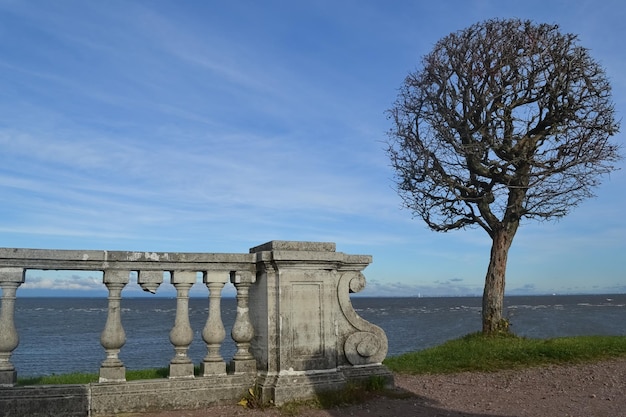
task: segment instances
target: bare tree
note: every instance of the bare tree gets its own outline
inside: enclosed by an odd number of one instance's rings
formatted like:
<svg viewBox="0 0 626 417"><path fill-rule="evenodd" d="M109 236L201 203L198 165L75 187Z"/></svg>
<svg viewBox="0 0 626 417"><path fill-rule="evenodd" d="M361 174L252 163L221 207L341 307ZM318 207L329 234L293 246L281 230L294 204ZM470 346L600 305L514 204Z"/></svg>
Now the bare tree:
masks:
<svg viewBox="0 0 626 417"><path fill-rule="evenodd" d="M585 199L591 197L602 176L616 169L614 163L621 158L619 146L608 139L618 132L619 124L615 119L610 86L604 71L590 56L588 50L578 45L577 35L560 33L557 25L535 24L529 21L496 19L479 23L441 39L423 59L421 69L407 76L389 113L393 126L389 133L388 154L396 174L398 190L405 206L424 220L430 229L442 232L474 226L482 227L492 239L491 254L485 281L482 316L483 332L488 334L507 329L509 323L502 318L507 255L522 218L543 220L561 218Z"/></svg>

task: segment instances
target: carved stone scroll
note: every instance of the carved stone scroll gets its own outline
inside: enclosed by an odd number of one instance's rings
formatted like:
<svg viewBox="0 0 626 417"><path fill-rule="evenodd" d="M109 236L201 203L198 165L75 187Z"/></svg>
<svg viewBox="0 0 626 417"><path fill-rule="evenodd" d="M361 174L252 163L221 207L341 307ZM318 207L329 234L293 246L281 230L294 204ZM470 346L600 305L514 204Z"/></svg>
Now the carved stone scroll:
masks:
<svg viewBox="0 0 626 417"><path fill-rule="evenodd" d="M347 360L353 365L378 364L382 363L386 356L388 348L388 340L383 330L379 327L369 322L358 316L351 303L349 293L361 291L365 286L365 279L362 273L355 271L343 272L339 280L338 287L338 297L341 310L347 320L357 331L348 336L344 344L344 350Z"/></svg>

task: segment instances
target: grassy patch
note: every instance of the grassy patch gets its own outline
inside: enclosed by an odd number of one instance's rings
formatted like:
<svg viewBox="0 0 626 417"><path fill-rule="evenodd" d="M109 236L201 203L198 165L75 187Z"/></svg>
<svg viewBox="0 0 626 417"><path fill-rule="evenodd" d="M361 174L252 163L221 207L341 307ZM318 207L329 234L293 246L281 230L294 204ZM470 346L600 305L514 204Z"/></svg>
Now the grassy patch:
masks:
<svg viewBox="0 0 626 417"><path fill-rule="evenodd" d="M474 333L432 348L388 358L383 362L393 372L410 374L431 373L441 374L468 371L494 371L504 369L516 369L553 364L573 364L626 356L626 336L585 336L544 339L530 339L503 333L497 336L487 337L479 333ZM325 407L362 401L361 395L370 396L374 393L384 392L379 381L371 380L364 384L350 385L340 392L324 393L307 405ZM19 385L54 384L86 384L98 381L98 374L73 373L69 374L22 378L17 381ZM125 377L128 381L149 379L168 378L168 368L140 370L128 370ZM195 372L198 376L200 369L196 366Z"/></svg>
<svg viewBox="0 0 626 417"><path fill-rule="evenodd" d="M139 370L130 370L126 372L126 377L127 381L152 379L167 378L169 375L169 370L168 366L163 368L159 368Z"/></svg>
<svg viewBox="0 0 626 417"><path fill-rule="evenodd" d="M98 382L99 378L99 375L95 373L70 373L57 375L55 374L50 375L33 377L21 378L18 379L18 385L46 385L69 384L85 384ZM167 378L169 373L169 368L165 367L166 368L160 368L137 370L127 370L126 375L126 381L152 379Z"/></svg>
<svg viewBox="0 0 626 417"><path fill-rule="evenodd" d="M395 372L412 374L427 373L450 373L468 371L494 371L504 369L515 369L552 364L573 364L617 357L626 356L626 336L585 336L548 339L531 339L504 334L493 337L484 336L480 333L475 333L445 343L439 346L386 359L383 363Z"/></svg>
<svg viewBox="0 0 626 417"><path fill-rule="evenodd" d="M50 375L22 378L18 378L17 385L47 385L70 384L86 384L98 381L99 375L97 374L77 373L59 374L54 374Z"/></svg>

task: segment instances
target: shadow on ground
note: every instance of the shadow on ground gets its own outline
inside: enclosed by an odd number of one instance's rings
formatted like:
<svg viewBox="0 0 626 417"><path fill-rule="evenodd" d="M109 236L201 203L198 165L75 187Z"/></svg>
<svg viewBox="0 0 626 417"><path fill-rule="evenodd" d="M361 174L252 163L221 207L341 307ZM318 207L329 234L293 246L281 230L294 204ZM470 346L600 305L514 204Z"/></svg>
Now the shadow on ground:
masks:
<svg viewBox="0 0 626 417"><path fill-rule="evenodd" d="M309 417L371 417L375 416L407 417L517 417L513 415L487 414L480 412L457 411L446 409L437 401L430 398L421 396L401 388L396 387L376 394L370 393L363 396L362 400L355 404L338 406L331 398L326 405L323 395L320 399L321 409L313 409L303 405L299 408L286 410L282 409L275 415ZM257 417L254 413L249 417Z"/></svg>

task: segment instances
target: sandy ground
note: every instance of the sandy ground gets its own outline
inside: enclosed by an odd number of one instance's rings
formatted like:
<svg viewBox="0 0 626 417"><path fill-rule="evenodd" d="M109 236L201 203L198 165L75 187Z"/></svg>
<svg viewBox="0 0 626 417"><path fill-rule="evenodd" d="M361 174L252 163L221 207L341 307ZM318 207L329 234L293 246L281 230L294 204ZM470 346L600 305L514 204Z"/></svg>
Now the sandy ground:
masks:
<svg viewBox="0 0 626 417"><path fill-rule="evenodd" d="M576 366L554 366L514 371L504 371L492 373L465 373L446 375L395 375L396 387L394 392L400 395L379 396L361 404L328 409L301 409L298 415L302 417L372 417L376 416L409 417L480 417L489 416L512 417L626 417L626 358ZM134 414L133 417L225 417L236 416L259 417L276 417L288 415L275 408L268 408L263 410L247 409L237 405L215 406L200 410Z"/></svg>

